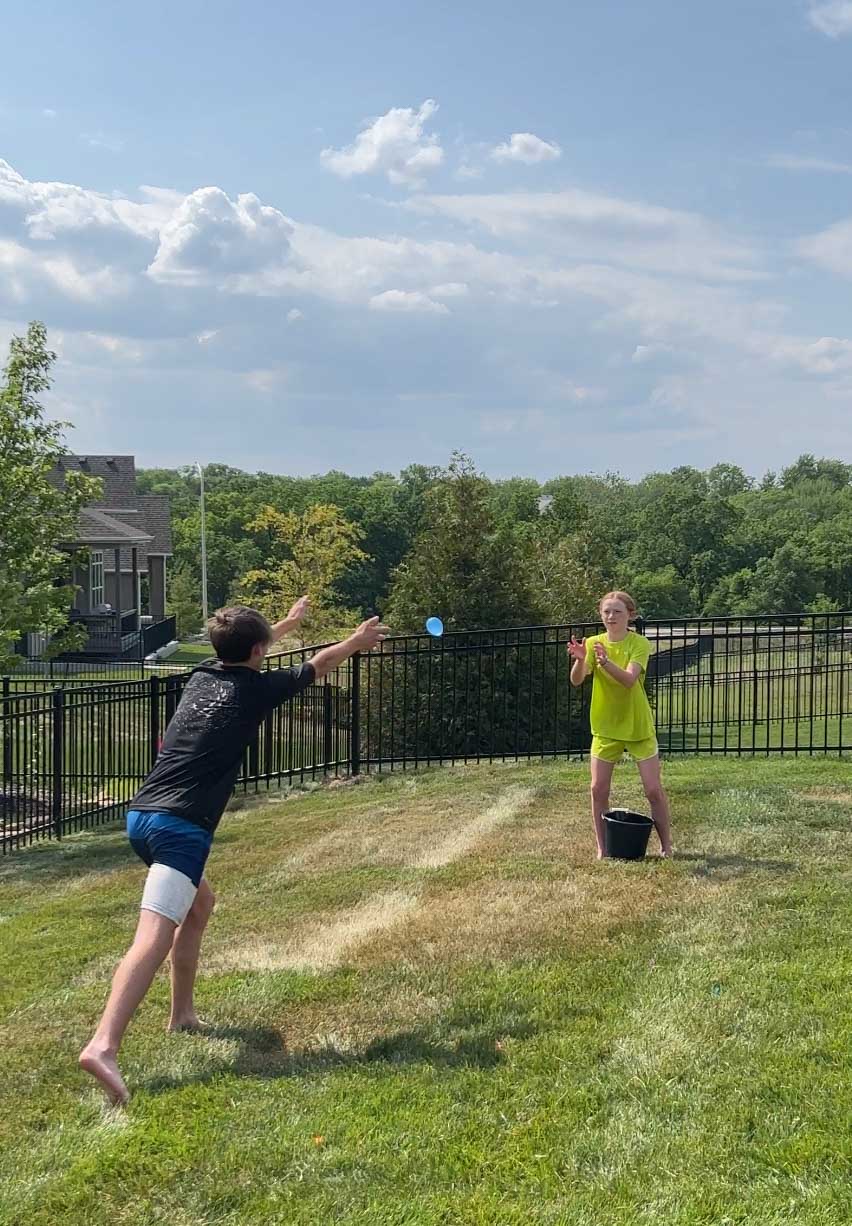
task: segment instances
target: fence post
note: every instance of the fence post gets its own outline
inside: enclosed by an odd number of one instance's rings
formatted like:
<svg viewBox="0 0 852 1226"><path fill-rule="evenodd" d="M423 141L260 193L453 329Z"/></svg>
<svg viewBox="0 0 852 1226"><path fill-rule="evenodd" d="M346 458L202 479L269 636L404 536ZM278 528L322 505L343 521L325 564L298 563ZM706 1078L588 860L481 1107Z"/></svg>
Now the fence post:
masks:
<svg viewBox="0 0 852 1226"><path fill-rule="evenodd" d="M150 762L152 766L156 760L159 751L160 725L159 715L160 707L160 677L154 673L150 679L149 735L150 739Z"/></svg>
<svg viewBox="0 0 852 1226"><path fill-rule="evenodd" d="M57 839L61 839L63 830L64 726L65 722L64 691L58 687L52 692L52 784L51 813L54 835Z"/></svg>
<svg viewBox="0 0 852 1226"><path fill-rule="evenodd" d="M9 676L3 676L2 703L3 725L3 790L5 790L11 779L12 771L12 728L10 694L11 685Z"/></svg>
<svg viewBox="0 0 852 1226"><path fill-rule="evenodd" d="M324 771L328 772L332 763L333 719L332 688L326 676L323 688L323 759Z"/></svg>
<svg viewBox="0 0 852 1226"><path fill-rule="evenodd" d="M359 775L361 767L360 746L360 653L356 652L351 658L350 689L350 773L354 776Z"/></svg>

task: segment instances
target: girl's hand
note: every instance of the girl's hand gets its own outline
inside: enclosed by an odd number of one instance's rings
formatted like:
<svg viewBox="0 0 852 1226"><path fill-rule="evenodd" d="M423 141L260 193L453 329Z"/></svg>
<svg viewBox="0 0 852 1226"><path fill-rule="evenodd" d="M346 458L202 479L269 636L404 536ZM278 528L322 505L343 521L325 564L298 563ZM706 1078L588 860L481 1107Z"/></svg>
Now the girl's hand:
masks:
<svg viewBox="0 0 852 1226"><path fill-rule="evenodd" d="M573 659L579 661L585 660L586 651L584 638L578 641L573 635L570 641L566 646L567 654Z"/></svg>
<svg viewBox="0 0 852 1226"><path fill-rule="evenodd" d="M597 662L602 668L608 661L608 656L605 648L602 643L599 642L594 644L594 649Z"/></svg>

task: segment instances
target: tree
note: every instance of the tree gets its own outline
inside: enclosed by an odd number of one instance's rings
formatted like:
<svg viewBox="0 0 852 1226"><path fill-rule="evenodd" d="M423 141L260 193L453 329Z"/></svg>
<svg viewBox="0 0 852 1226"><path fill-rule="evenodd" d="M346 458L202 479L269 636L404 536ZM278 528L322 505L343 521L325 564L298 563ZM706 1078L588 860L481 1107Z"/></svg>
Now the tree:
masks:
<svg viewBox="0 0 852 1226"><path fill-rule="evenodd" d="M587 532L576 532L566 535L551 507L537 522L521 525L516 533L519 571L529 590L534 613L534 622L565 624L596 620L598 603L608 584L594 558L594 544Z"/></svg>
<svg viewBox="0 0 852 1226"><path fill-rule="evenodd" d="M825 594L819 592L813 566L806 551L798 545L788 542L781 546L772 557L760 559L753 569L743 569L720 580L707 602L706 612L711 615L763 615L804 611L818 596L825 600Z"/></svg>
<svg viewBox="0 0 852 1226"><path fill-rule="evenodd" d="M561 610L579 598L571 586L589 581L578 573L576 543L568 541L550 580L546 563L561 547L560 524L552 518L543 526L536 502L526 501L534 521L497 520L491 485L466 454L456 452L438 481L427 492L423 526L409 554L396 573L386 616L395 633L422 632L427 616L438 613L452 637L434 641L423 635L400 650L385 651L368 665L369 716L362 726L363 751L374 753L376 735L398 755L431 757L475 755L491 744L499 752L524 752L532 747L562 750L568 745L587 746L587 723L571 696L564 645L555 633L523 628L541 621L543 606ZM398 692L408 695L405 707L393 699ZM563 685L551 685L561 669L564 675ZM518 485L509 494L525 493Z"/></svg>
<svg viewBox="0 0 852 1226"><path fill-rule="evenodd" d="M692 609L684 612L700 611L721 576L730 572L734 558L732 539L742 515L731 500L712 491L706 474L688 467L679 467L669 474L657 473L644 479L637 488L638 504L634 512L634 542L629 556L630 570L638 572L672 567L688 589Z"/></svg>
<svg viewBox="0 0 852 1226"><path fill-rule="evenodd" d="M177 634L181 639L197 632L201 626L203 614L201 602L199 585L195 575L183 567L177 567L172 574L168 589L168 599L169 611L175 615Z"/></svg>
<svg viewBox="0 0 852 1226"><path fill-rule="evenodd" d="M301 594L307 594L311 600L311 613L305 622L314 640L319 641L358 620L357 614L341 605L334 586L350 566L368 557L358 544L363 539L363 531L344 517L336 506L321 503L307 508L301 515L291 511L283 513L271 506L265 507L255 519L245 526L254 534L266 565L252 569L243 577L240 587L242 596L272 620L278 620Z"/></svg>
<svg viewBox="0 0 852 1226"><path fill-rule="evenodd" d="M754 482L739 466L728 463L718 463L706 472L709 493L726 498L749 491L753 486Z"/></svg>
<svg viewBox="0 0 852 1226"><path fill-rule="evenodd" d="M427 616L439 613L447 629L478 629L527 623L536 615L526 579L517 561L516 541L509 527L498 527L490 502L490 482L478 473L470 457L456 451L441 478L427 493L423 528L394 577L386 617L397 631L421 629Z"/></svg>
<svg viewBox="0 0 852 1226"><path fill-rule="evenodd" d="M74 590L70 580L74 558L62 545L74 541L79 512L86 503L96 500L102 489L100 481L78 473L67 473L63 485L52 484L50 477L60 457L68 452L61 438L68 423L46 421L39 396L51 386L50 369L56 355L47 349L45 326L39 322L31 323L25 337L13 337L0 389L0 671L6 671L19 662L13 648L25 633L39 631L51 636L50 655L78 645L85 636L84 629L68 625Z"/></svg>
<svg viewBox="0 0 852 1226"><path fill-rule="evenodd" d="M652 619L663 618L680 618L689 613L690 597L689 588L671 565L655 571L641 571L629 577L627 584L631 594L634 598L643 617Z"/></svg>
<svg viewBox="0 0 852 1226"><path fill-rule="evenodd" d="M805 454L800 456L793 464L782 471L781 483L784 488L791 488L805 481L826 480L835 490L844 488L852 484L852 465L837 460L825 459L817 459L811 454Z"/></svg>

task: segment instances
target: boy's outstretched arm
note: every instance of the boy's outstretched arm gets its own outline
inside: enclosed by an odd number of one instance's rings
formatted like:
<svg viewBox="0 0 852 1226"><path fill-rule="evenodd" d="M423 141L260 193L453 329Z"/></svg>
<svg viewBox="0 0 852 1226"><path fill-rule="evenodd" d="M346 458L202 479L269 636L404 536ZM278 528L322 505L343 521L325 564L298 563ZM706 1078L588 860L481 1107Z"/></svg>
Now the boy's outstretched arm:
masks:
<svg viewBox="0 0 852 1226"><path fill-rule="evenodd" d="M316 679L320 679L357 652L370 651L388 636L389 627L380 623L377 616L363 622L349 637L318 652L310 661L314 669Z"/></svg>
<svg viewBox="0 0 852 1226"><path fill-rule="evenodd" d="M309 610L309 599L307 595L302 595L293 605L285 618L272 625L272 642L277 642L286 634L297 628Z"/></svg>

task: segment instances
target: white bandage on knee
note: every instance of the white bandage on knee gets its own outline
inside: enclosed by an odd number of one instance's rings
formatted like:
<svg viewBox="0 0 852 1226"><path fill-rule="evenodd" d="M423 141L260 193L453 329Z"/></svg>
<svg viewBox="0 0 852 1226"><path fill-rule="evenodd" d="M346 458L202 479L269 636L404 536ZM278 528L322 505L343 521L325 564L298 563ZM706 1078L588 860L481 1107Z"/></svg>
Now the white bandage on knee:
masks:
<svg viewBox="0 0 852 1226"><path fill-rule="evenodd" d="M142 898L141 908L161 914L178 925L182 924L193 903L197 888L187 876L174 868L155 862L149 869Z"/></svg>

